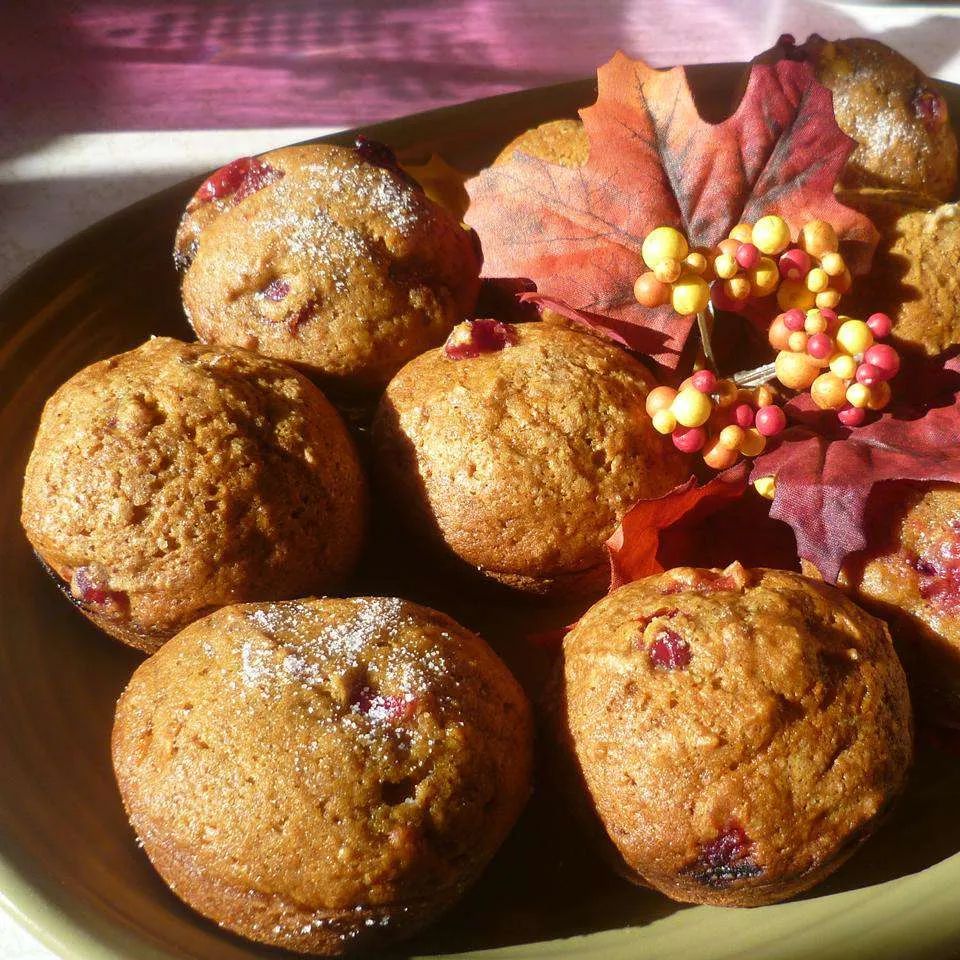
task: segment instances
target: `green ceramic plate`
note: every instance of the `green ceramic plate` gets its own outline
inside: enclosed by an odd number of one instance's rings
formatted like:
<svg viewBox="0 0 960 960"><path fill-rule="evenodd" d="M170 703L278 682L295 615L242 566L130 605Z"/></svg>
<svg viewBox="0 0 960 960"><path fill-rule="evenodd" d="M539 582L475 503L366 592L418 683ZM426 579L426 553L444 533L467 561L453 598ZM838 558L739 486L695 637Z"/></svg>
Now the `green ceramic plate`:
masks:
<svg viewBox="0 0 960 960"><path fill-rule="evenodd" d="M182 906L157 878L131 836L114 786L107 747L114 703L139 657L99 634L72 609L31 556L18 524L21 476L43 400L67 377L89 362L137 345L152 333L190 337L179 303L169 250L179 212L202 172L196 178L141 202L91 228L40 260L0 297L0 497L0 901L57 954L77 960L242 960L283 955L226 935ZM403 955L508 957L703 958L939 958L960 956L960 817L956 813L960 774L952 756L923 751L907 795L885 828L829 882L795 902L748 911L685 907L624 883L596 862L547 790L540 790L512 837L474 891L442 923L409 945ZM467 171L488 163L511 137L537 122L573 113L595 97L594 83L578 82L449 108L373 127L365 133L393 144L405 158L423 157L433 150ZM543 667L522 638L536 614L530 607L497 593L444 584L407 562L402 577L386 557L369 561L356 592L378 589L432 602L485 633L531 686ZM692 72L711 116L729 101L740 67L698 67ZM960 87L947 90L955 116L960 116ZM553 611L558 622L569 622L568 611Z"/></svg>

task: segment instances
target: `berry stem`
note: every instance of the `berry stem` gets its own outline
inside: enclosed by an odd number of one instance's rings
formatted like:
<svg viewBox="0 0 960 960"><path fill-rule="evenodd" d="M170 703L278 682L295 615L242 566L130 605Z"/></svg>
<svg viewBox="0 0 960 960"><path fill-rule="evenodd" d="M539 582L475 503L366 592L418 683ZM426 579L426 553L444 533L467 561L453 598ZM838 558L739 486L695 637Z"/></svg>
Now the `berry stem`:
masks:
<svg viewBox="0 0 960 960"><path fill-rule="evenodd" d="M712 348L711 335L714 320L713 307L712 303L708 303L706 309L697 313L697 322L704 356L711 370L717 373L717 367Z"/></svg>
<svg viewBox="0 0 960 960"><path fill-rule="evenodd" d="M731 378L738 387L743 387L748 388L760 386L769 382L776 378L775 363L768 363L752 369L738 372L734 374Z"/></svg>

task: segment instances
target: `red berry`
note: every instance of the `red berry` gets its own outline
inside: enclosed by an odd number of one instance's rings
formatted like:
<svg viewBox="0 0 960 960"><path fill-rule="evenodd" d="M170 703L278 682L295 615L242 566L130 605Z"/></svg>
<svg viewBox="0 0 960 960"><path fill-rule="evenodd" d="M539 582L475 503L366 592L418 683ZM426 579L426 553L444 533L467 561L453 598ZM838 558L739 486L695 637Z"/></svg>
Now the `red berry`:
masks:
<svg viewBox="0 0 960 960"><path fill-rule="evenodd" d="M708 394L714 392L717 386L717 382L716 377L712 371L704 369L696 372L690 377L690 384L697 390L702 393Z"/></svg>
<svg viewBox="0 0 960 960"><path fill-rule="evenodd" d="M885 379L880 369L871 363L865 362L858 365L855 376L857 382L869 387L874 386L882 380Z"/></svg>
<svg viewBox="0 0 960 960"><path fill-rule="evenodd" d="M760 251L753 243L742 243L739 247L735 255L735 259L739 266L748 270L756 266L760 258Z"/></svg>
<svg viewBox="0 0 960 960"><path fill-rule="evenodd" d="M671 435L674 445L679 451L689 454L695 453L702 449L705 444L707 437L706 431L702 427L689 428L679 427L673 431Z"/></svg>
<svg viewBox="0 0 960 960"><path fill-rule="evenodd" d="M832 339L825 333L818 333L810 336L807 341L806 349L808 354L815 359L825 359L831 356L834 351L834 344Z"/></svg>
<svg viewBox="0 0 960 960"><path fill-rule="evenodd" d="M754 409L748 404L743 403L737 406L734 412L734 417L736 424L744 429L754 426L755 416Z"/></svg>
<svg viewBox="0 0 960 960"><path fill-rule="evenodd" d="M689 664L692 656L690 647L687 641L674 631L668 628L663 628L658 633L648 649L648 656L653 667L660 670L674 670L686 668Z"/></svg>
<svg viewBox="0 0 960 960"><path fill-rule="evenodd" d="M835 310L828 308L819 308L819 312L821 316L828 323L828 331L834 332L839 325L839 317Z"/></svg>
<svg viewBox="0 0 960 960"><path fill-rule="evenodd" d="M497 352L518 342L516 331L512 326L493 319L486 318L469 321L455 328L450 335L444 347L444 351L447 357L454 360L471 359L484 354Z"/></svg>
<svg viewBox="0 0 960 960"><path fill-rule="evenodd" d="M848 404L841 408L837 413L837 417L841 424L847 427L855 427L860 426L865 422L867 414L866 409L858 408Z"/></svg>
<svg viewBox="0 0 960 960"><path fill-rule="evenodd" d="M892 320L887 314L880 312L876 312L869 317L866 322L868 327L876 339L882 339L888 336L892 329Z"/></svg>
<svg viewBox="0 0 960 960"><path fill-rule="evenodd" d="M865 362L879 369L881 379L888 380L895 376L900 366L900 358L896 351L890 346L886 344L875 344L865 352L864 357Z"/></svg>
<svg viewBox="0 0 960 960"><path fill-rule="evenodd" d="M784 430L787 422L785 413L781 408L775 405L768 405L757 410L755 417L755 426L759 433L766 437L775 436Z"/></svg>
<svg viewBox="0 0 960 960"><path fill-rule="evenodd" d="M804 330L805 320L805 315L803 311L798 308L793 308L783 313L783 323L790 331L797 332Z"/></svg>
<svg viewBox="0 0 960 960"><path fill-rule="evenodd" d="M804 279L811 266L810 256L804 251L798 248L794 248L786 251L779 257L778 266L781 277L785 279L798 280Z"/></svg>

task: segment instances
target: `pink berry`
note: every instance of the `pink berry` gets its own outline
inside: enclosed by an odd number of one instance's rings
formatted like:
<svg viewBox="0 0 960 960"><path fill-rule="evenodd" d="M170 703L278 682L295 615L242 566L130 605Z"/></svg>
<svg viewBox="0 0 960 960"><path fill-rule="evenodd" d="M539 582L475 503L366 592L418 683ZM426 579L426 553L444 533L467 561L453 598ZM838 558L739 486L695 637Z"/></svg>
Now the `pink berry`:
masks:
<svg viewBox="0 0 960 960"><path fill-rule="evenodd" d="M671 436L674 444L677 449L683 453L692 454L697 452L702 449L705 444L707 437L706 432L702 427L688 428L681 427L674 430Z"/></svg>
<svg viewBox="0 0 960 960"><path fill-rule="evenodd" d="M865 352L864 357L865 362L879 369L881 379L888 380L895 376L900 367L900 358L896 351L890 346L886 344L875 344Z"/></svg>
<svg viewBox="0 0 960 960"><path fill-rule="evenodd" d="M866 322L873 335L878 339L882 339L888 336L892 329L892 320L887 314L880 312L876 312L869 317Z"/></svg>
<svg viewBox="0 0 960 960"><path fill-rule="evenodd" d="M847 427L855 427L860 426L866 421L867 411L864 409L854 407L848 404L841 408L837 413L837 417L841 424Z"/></svg>
<svg viewBox="0 0 960 960"><path fill-rule="evenodd" d="M663 628L658 633L648 649L648 654L651 664L658 670L671 670L684 669L689 665L692 656L689 644L676 632L668 628Z"/></svg>
<svg viewBox="0 0 960 960"><path fill-rule="evenodd" d="M874 386L885 378L879 368L870 363L865 362L858 365L855 375L857 382L869 387Z"/></svg>
<svg viewBox="0 0 960 960"><path fill-rule="evenodd" d="M470 321L455 328L448 338L443 350L447 357L454 360L471 359L481 355L497 352L518 342L516 331L512 326L493 319L484 318Z"/></svg>
<svg viewBox="0 0 960 960"><path fill-rule="evenodd" d="M744 429L754 426L755 416L754 409L748 404L739 404L734 411L734 417L736 424Z"/></svg>
<svg viewBox="0 0 960 960"><path fill-rule="evenodd" d="M805 313L798 308L793 308L783 313L783 322L787 329L793 332L803 331L805 323Z"/></svg>
<svg viewBox="0 0 960 960"><path fill-rule="evenodd" d="M777 435L785 429L787 423L785 413L780 407L773 405L758 408L755 417L755 426L759 433L767 438Z"/></svg>
<svg viewBox="0 0 960 960"><path fill-rule="evenodd" d="M839 317L835 310L828 308L819 308L819 312L822 318L827 322L829 331L834 332L839 325Z"/></svg>
<svg viewBox="0 0 960 960"><path fill-rule="evenodd" d="M712 371L704 369L696 372L690 377L690 384L697 390L702 393L708 394L714 392L717 386L717 382L716 377Z"/></svg>
<svg viewBox="0 0 960 960"><path fill-rule="evenodd" d="M753 243L742 243L739 247L735 255L735 259L739 266L748 270L756 266L760 258L760 251Z"/></svg>
<svg viewBox="0 0 960 960"><path fill-rule="evenodd" d="M831 338L825 333L818 333L810 336L807 342L806 349L808 354L815 359L825 359L831 356L834 351L834 344Z"/></svg>
<svg viewBox="0 0 960 960"><path fill-rule="evenodd" d="M781 277L785 279L796 280L802 280L810 270L811 264L809 255L803 250L796 248L785 251L779 258L778 266Z"/></svg>

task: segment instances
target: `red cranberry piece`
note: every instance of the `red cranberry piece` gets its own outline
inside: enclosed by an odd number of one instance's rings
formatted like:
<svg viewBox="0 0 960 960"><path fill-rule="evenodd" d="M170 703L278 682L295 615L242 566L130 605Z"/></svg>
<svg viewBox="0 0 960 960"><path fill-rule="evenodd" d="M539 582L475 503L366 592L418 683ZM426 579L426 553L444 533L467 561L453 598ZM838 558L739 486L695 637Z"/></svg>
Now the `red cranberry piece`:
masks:
<svg viewBox="0 0 960 960"><path fill-rule="evenodd" d="M283 300L290 292L290 285L287 281L280 279L274 279L261 291L264 298L275 302Z"/></svg>
<svg viewBox="0 0 960 960"><path fill-rule="evenodd" d="M392 172L398 176L409 185L414 187L422 192L422 186L402 168L393 150L387 144L368 138L363 135L358 135L355 140L355 149L360 158L365 162Z"/></svg>
<svg viewBox="0 0 960 960"><path fill-rule="evenodd" d="M918 88L911 101L915 114L921 121L927 130L932 133L938 131L946 121L946 105L941 95L935 91L928 88Z"/></svg>
<svg viewBox="0 0 960 960"><path fill-rule="evenodd" d="M697 860L686 872L699 882L712 887L723 887L734 881L759 875L763 869L752 859L753 844L738 821L730 821L715 838L702 846Z"/></svg>
<svg viewBox="0 0 960 960"><path fill-rule="evenodd" d="M477 319L460 325L452 331L445 344L444 351L447 357L454 360L469 359L485 354L497 352L517 343L517 332L512 326L493 319Z"/></svg>
<svg viewBox="0 0 960 960"><path fill-rule="evenodd" d="M257 158L253 158L251 165L239 185L234 196L234 202L239 202L243 199L255 193L284 176L284 171L280 170Z"/></svg>
<svg viewBox="0 0 960 960"><path fill-rule="evenodd" d="M952 612L960 609L960 534L953 521L950 525L951 533L929 552L913 559L912 564L918 574L920 595L923 599L944 609Z"/></svg>
<svg viewBox="0 0 960 960"><path fill-rule="evenodd" d="M291 314L286 318L285 322L291 334L296 336L299 327L309 319L315 310L316 304L315 300L309 300L295 312Z"/></svg>
<svg viewBox="0 0 960 960"><path fill-rule="evenodd" d="M649 659L654 668L661 670L675 670L687 668L691 660L691 649L687 641L670 628L661 628L648 649Z"/></svg>
<svg viewBox="0 0 960 960"><path fill-rule="evenodd" d="M71 591L81 602L101 607L115 607L121 610L126 610L129 606L129 599L127 594L122 591L111 590L95 572L91 567L79 567L74 572L71 584Z"/></svg>
<svg viewBox="0 0 960 960"><path fill-rule="evenodd" d="M235 160L216 171L201 185L195 196L198 201L207 202L233 195L236 202L283 176L283 171L278 170L256 157L243 157Z"/></svg>
<svg viewBox="0 0 960 960"><path fill-rule="evenodd" d="M385 720L391 723L398 723L410 718L414 711L416 700L410 696L384 695L374 692L369 686L364 686L354 696L352 703L359 711L374 720Z"/></svg>

